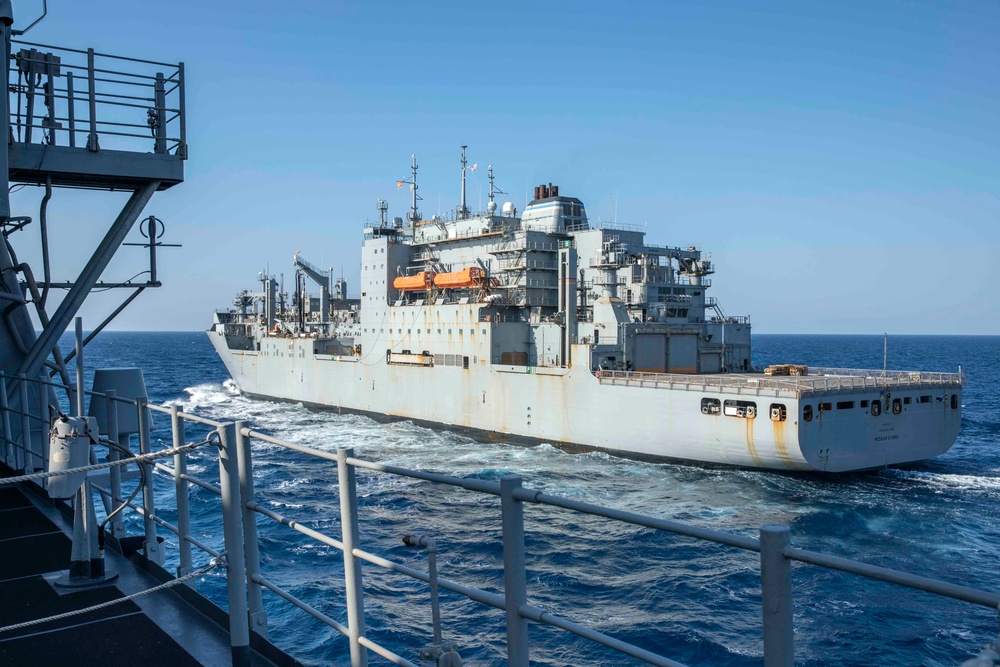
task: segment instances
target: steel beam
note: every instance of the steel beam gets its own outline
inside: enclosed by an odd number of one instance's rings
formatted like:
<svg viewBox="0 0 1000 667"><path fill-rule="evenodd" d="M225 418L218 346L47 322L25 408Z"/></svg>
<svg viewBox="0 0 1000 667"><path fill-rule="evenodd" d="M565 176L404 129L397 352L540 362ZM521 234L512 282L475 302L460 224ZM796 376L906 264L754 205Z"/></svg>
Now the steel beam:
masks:
<svg viewBox="0 0 1000 667"><path fill-rule="evenodd" d="M159 181L152 181L134 192L126 204L79 276L74 286L66 296L50 319L49 324L34 343L16 373L34 376L38 374L45 360L57 344L69 323L76 314L146 205L159 186Z"/></svg>

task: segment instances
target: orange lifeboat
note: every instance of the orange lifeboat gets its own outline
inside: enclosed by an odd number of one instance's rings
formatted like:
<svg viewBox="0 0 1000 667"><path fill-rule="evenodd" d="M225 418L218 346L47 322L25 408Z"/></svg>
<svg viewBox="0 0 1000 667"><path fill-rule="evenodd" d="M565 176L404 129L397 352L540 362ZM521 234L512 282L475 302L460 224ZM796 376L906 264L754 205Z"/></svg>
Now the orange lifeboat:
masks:
<svg viewBox="0 0 1000 667"><path fill-rule="evenodd" d="M482 284L484 277L484 272L482 268L478 267L468 267L458 272L436 274L433 280L435 286L439 288L461 288L474 287Z"/></svg>
<svg viewBox="0 0 1000 667"><path fill-rule="evenodd" d="M393 284L394 288L401 291L425 291L429 290L434 281L436 273L432 272L421 272L411 276L401 276L394 279Z"/></svg>

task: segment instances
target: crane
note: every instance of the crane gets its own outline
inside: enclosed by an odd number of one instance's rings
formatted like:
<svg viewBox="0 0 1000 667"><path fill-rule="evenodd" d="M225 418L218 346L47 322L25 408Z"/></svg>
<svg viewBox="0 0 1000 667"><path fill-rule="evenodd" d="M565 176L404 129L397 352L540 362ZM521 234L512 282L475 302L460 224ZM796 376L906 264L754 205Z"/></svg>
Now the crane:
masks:
<svg viewBox="0 0 1000 667"><path fill-rule="evenodd" d="M301 257L298 251L293 257L293 263L296 268L300 270L314 282L319 286L321 291L320 300L321 321L325 321L329 314L330 296L330 292L332 269L326 271L322 271Z"/></svg>

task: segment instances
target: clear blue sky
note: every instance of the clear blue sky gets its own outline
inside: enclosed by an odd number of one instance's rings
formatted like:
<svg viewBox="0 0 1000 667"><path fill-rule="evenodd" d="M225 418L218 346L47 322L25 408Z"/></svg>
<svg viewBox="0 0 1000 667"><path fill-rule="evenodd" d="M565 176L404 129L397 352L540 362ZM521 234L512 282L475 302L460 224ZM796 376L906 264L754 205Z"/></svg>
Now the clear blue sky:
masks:
<svg viewBox="0 0 1000 667"><path fill-rule="evenodd" d="M71 2L52 0L48 16L29 36L35 41L187 64L190 156L185 184L155 196L147 210L168 223L168 240L185 244L161 257L162 289L137 301L117 320L118 329L200 329L265 267L289 275L295 250L318 265L341 268L356 289L362 228L380 197L389 200L391 215L404 215L409 202L394 180L406 176L411 152L418 156L425 214L454 208L459 194L458 145L469 144L469 159L480 165L470 184L470 204L485 202L485 165L493 163L498 183L520 210L531 185L550 181L585 201L592 219L609 219L613 194L618 222L647 225L650 243L699 246L712 253L718 269L712 290L730 314L750 314L757 332L820 333L999 333L1000 319L1000 4L994 2L531 2L473 3L398 2ZM125 199L120 195L58 192L50 207L51 226L68 240L56 254L59 276L69 277L82 263L73 250L94 245ZM136 272L140 250L123 249L105 277L125 278ZM37 215L38 190L29 187L13 195L14 214ZM91 325L115 305L105 294L83 312ZM38 11L40 3L18 0L14 8L20 26Z"/></svg>

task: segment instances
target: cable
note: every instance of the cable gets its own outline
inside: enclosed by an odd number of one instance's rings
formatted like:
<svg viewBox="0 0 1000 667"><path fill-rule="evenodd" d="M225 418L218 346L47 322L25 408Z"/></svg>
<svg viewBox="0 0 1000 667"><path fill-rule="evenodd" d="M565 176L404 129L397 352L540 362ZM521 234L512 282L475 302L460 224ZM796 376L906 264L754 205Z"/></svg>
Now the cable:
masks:
<svg viewBox="0 0 1000 667"><path fill-rule="evenodd" d="M16 630L87 613L112 606L123 602L132 600L141 596L176 586L201 576L219 566L226 567L225 554L221 554L219 558L212 558L209 564L196 571L148 589L119 598L95 605L52 616L7 626L0 628L0 633Z"/></svg>
<svg viewBox="0 0 1000 667"><path fill-rule="evenodd" d="M98 528L98 541L99 549L103 552L105 541L105 532L106 526L111 519L122 511L133 501L140 491L147 483L146 471L142 465L138 465L138 469L140 474L140 481L127 499L125 499L121 505L108 514L100 524ZM127 459L135 458L134 453L129 449L124 447L117 443L109 439L99 442L126 454Z"/></svg>

